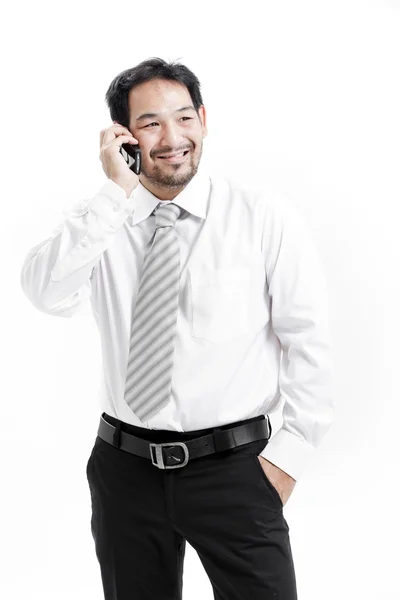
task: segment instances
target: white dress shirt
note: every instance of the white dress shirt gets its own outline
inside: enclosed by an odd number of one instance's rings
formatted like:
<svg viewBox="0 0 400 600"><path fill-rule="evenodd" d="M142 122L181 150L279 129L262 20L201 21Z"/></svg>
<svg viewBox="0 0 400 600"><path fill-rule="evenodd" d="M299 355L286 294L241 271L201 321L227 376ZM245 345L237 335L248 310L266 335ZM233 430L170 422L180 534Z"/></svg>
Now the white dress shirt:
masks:
<svg viewBox="0 0 400 600"><path fill-rule="evenodd" d="M93 198L78 202L64 213L64 219L49 237L30 250L22 266L21 283L24 293L38 310L54 316L71 317L89 300L100 333L103 365L100 392L100 409L123 421L141 427L183 432L223 425L276 411L282 402L282 427L273 434L261 455L297 480L333 421L333 362L329 324L327 287L321 261L314 242L304 222L291 206L263 191L248 191L223 179L212 179L200 164L198 173L172 201L185 209L175 225L180 244L181 274L171 398L169 404L143 424L124 401L124 393L131 327L131 317L136 300L144 257L155 229L154 209L161 202L140 183L127 198L125 191L110 179Z"/></svg>

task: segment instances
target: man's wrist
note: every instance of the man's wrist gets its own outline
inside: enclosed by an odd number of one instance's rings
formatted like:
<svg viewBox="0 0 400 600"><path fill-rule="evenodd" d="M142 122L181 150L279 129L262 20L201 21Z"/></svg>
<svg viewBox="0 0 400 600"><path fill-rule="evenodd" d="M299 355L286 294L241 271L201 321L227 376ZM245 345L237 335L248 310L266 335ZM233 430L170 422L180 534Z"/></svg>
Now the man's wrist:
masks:
<svg viewBox="0 0 400 600"><path fill-rule="evenodd" d="M129 197L136 186L135 182L130 181L130 182L123 181L117 180L113 180L119 187L123 189L126 194L126 197L129 198Z"/></svg>

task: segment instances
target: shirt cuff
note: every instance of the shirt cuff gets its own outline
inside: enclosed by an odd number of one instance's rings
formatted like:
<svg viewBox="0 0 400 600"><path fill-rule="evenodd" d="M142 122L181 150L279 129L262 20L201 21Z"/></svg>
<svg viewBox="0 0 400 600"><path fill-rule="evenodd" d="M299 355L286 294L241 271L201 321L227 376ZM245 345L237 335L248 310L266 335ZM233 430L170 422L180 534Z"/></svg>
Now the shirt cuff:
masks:
<svg viewBox="0 0 400 600"><path fill-rule="evenodd" d="M113 180L109 179L98 192L89 202L87 206L90 211L100 217L115 229L118 229L124 222L128 216L132 215L135 209L135 203L134 198L136 187L131 193L128 198L124 189L114 182Z"/></svg>
<svg viewBox="0 0 400 600"><path fill-rule="evenodd" d="M301 476L315 452L315 448L308 443L281 427L275 435L271 437L264 449L259 454L266 459L285 472L297 481Z"/></svg>

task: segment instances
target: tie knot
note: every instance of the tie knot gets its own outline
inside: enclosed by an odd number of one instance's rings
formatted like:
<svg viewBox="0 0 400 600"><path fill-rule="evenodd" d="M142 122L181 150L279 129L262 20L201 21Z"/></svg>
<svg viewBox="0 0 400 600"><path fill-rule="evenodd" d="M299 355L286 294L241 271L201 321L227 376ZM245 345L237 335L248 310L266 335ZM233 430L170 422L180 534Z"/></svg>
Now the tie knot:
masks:
<svg viewBox="0 0 400 600"><path fill-rule="evenodd" d="M154 212L156 219L156 228L161 227L171 226L175 226L176 222L180 215L182 211L181 207L173 203L167 204L162 204L157 207Z"/></svg>

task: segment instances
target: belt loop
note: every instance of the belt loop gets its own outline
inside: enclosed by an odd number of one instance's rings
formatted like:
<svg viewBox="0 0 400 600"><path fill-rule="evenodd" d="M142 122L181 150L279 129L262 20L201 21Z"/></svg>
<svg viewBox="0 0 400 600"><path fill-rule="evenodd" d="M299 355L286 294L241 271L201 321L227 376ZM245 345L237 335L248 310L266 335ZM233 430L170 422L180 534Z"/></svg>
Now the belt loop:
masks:
<svg viewBox="0 0 400 600"><path fill-rule="evenodd" d="M218 432L222 430L222 426L217 426L213 428L213 432L215 448L217 452L221 450L219 442L218 436L214 435Z"/></svg>
<svg viewBox="0 0 400 600"><path fill-rule="evenodd" d="M121 442L121 434L120 436L122 423L120 420L117 423L113 436L113 445L117 448L119 449Z"/></svg>

